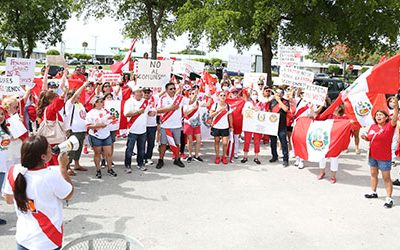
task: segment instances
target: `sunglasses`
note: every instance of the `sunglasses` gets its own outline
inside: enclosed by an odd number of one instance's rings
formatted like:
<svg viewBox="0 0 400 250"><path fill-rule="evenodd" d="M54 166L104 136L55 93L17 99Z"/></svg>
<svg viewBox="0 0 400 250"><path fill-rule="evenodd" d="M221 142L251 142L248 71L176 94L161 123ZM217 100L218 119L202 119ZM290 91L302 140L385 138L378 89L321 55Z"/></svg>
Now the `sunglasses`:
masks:
<svg viewBox="0 0 400 250"><path fill-rule="evenodd" d="M197 93L191 93L188 95L195 95Z"/></svg>
<svg viewBox="0 0 400 250"><path fill-rule="evenodd" d="M260 86L265 85L262 83L257 84Z"/></svg>
<svg viewBox="0 0 400 250"><path fill-rule="evenodd" d="M176 90L176 88L175 88L171 88L167 90L172 91Z"/></svg>
<svg viewBox="0 0 400 250"><path fill-rule="evenodd" d="M238 94L238 92L232 92L232 94Z"/></svg>
<svg viewBox="0 0 400 250"><path fill-rule="evenodd" d="M226 97L226 95L218 95L221 97Z"/></svg>
<svg viewBox="0 0 400 250"><path fill-rule="evenodd" d="M147 91L145 92L143 93L145 94L150 94L152 92Z"/></svg>
<svg viewBox="0 0 400 250"><path fill-rule="evenodd" d="M267 92L271 92L271 90L270 89L266 89L263 91Z"/></svg>
<svg viewBox="0 0 400 250"><path fill-rule="evenodd" d="M108 85L103 86L106 88L110 88L110 86Z"/></svg>

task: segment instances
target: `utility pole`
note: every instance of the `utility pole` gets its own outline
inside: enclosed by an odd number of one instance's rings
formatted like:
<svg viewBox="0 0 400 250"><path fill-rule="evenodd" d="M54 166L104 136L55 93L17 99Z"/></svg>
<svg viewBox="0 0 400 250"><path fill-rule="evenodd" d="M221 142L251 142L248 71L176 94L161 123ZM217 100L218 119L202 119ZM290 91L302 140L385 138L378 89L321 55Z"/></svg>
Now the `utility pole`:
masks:
<svg viewBox="0 0 400 250"><path fill-rule="evenodd" d="M94 47L95 45L94 52L94 57L93 55L94 59L96 59L96 55L97 45L97 41L98 35L93 36L94 38Z"/></svg>

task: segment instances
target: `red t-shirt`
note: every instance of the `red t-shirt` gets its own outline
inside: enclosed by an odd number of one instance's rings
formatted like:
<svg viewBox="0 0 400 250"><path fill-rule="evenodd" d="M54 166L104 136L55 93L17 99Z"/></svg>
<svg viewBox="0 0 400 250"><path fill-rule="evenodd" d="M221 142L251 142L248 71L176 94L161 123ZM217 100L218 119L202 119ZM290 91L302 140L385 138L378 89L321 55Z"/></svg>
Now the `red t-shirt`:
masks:
<svg viewBox="0 0 400 250"><path fill-rule="evenodd" d="M86 77L82 74L73 73L72 75L71 73L70 79L75 80L79 80L77 79L84 81L82 82L86 82Z"/></svg>
<svg viewBox="0 0 400 250"><path fill-rule="evenodd" d="M368 139L370 142L370 156L376 160L382 160L386 161L388 160L392 160L392 153L391 149L392 141L395 129L392 125L390 121L382 127L374 123L370 128L368 134Z"/></svg>

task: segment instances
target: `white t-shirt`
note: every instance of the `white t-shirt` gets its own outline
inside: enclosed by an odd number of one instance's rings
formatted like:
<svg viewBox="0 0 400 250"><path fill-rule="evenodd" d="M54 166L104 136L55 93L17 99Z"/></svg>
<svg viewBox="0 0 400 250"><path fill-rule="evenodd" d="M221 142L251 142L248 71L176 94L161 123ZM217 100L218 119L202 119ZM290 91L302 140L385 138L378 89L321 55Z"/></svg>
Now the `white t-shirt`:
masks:
<svg viewBox="0 0 400 250"><path fill-rule="evenodd" d="M150 107L148 104L147 106L144 113L139 115L138 117L129 129L129 132L133 134L141 134L146 133L148 114ZM130 97L125 103L124 108L124 114L125 116L129 113L135 112L139 110L142 106L145 100L143 98L139 101L134 98L135 97ZM132 117L128 117L128 123Z"/></svg>
<svg viewBox="0 0 400 250"><path fill-rule="evenodd" d="M195 112L188 120L186 116L184 119L184 123L191 125L193 127L197 127L201 125L200 116L200 112L199 114L200 108L200 103L197 102L199 101L197 101L192 104L188 104L183 106L183 111L184 113L190 110L193 110L197 103L198 107L198 108L196 112Z"/></svg>
<svg viewBox="0 0 400 250"><path fill-rule="evenodd" d="M10 146L12 136L4 132L0 126L0 173L5 173L7 172L9 167L7 163L8 161L9 146ZM0 190L1 188L1 183L0 185Z"/></svg>
<svg viewBox="0 0 400 250"><path fill-rule="evenodd" d="M221 118L213 127L213 128L218 129L228 129L229 127L229 119L228 117L229 115L232 111L230 107L229 106L229 111L224 115ZM214 103L211 108L212 111L215 111L219 109L219 103ZM213 119L213 120L215 119L220 115L216 115ZM226 106L226 109L228 109L228 106Z"/></svg>
<svg viewBox="0 0 400 250"><path fill-rule="evenodd" d="M149 104L150 108L149 111L157 111L158 95L156 96L152 96L149 100ZM157 114L153 116L148 116L147 119L147 127L153 127L157 126L157 120L156 118Z"/></svg>
<svg viewBox="0 0 400 250"><path fill-rule="evenodd" d="M183 98L179 104L180 108L174 111L172 115L163 123L161 124L161 128L181 128L182 126L182 112L181 108L188 103L188 98L184 97ZM160 98L158 105L158 108L162 108L167 107L173 104L177 96L173 97L170 97L167 93ZM167 113L165 113L161 115L165 115Z"/></svg>
<svg viewBox="0 0 400 250"><path fill-rule="evenodd" d="M107 118L111 117L110 116L105 109L98 110L98 109L93 108L92 110L87 113L86 120L86 125L91 125L100 124L109 125L111 120ZM110 137L110 131L109 126L104 127L106 128L89 129L89 135L95 136L96 138L101 139L106 139L109 135Z"/></svg>
<svg viewBox="0 0 400 250"><path fill-rule="evenodd" d="M64 125L66 129L66 130L71 129L73 133L74 132L85 132L87 131L86 126L86 115L87 115L86 111L84 107L81 103L78 103L72 104L71 99L70 99L66 102L65 107L65 113L66 113L64 121ZM71 118L72 120L72 125L70 125L71 123ZM73 112L73 116L72 118L72 114Z"/></svg>
<svg viewBox="0 0 400 250"><path fill-rule="evenodd" d="M26 213L22 213L18 208L15 201L14 202L17 215L18 218L16 226L16 239L17 243L29 249L54 249L58 247L43 231L38 222L31 212L42 214L49 219L51 223L62 236L63 212L63 200L69 195L72 190L72 185L65 180L57 167L53 167L33 171L29 170L24 176L27 184L26 191L27 197L33 202L33 206L29 207L36 209L33 211L29 211ZM3 193L10 195L13 195L12 187L7 177ZM8 174L12 174L15 181L16 178L16 174L11 173L11 168Z"/></svg>

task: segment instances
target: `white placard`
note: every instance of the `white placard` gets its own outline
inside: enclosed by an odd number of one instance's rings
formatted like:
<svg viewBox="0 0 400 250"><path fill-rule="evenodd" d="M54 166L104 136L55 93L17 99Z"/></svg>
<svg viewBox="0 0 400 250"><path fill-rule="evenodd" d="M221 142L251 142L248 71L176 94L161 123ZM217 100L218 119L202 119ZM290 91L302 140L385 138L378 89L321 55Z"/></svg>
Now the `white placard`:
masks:
<svg viewBox="0 0 400 250"><path fill-rule="evenodd" d="M202 140L209 140L214 138L211 135L211 119L209 119L209 112L207 108L205 107L200 107L199 110L200 117L201 123L201 136Z"/></svg>
<svg viewBox="0 0 400 250"><path fill-rule="evenodd" d="M23 96L25 92L22 88L19 83L19 77L17 76L0 76L0 96Z"/></svg>
<svg viewBox="0 0 400 250"><path fill-rule="evenodd" d="M301 57L301 53L299 48L294 46L289 46L279 45L278 48L278 62L279 66L286 66L290 67L298 65L300 62Z"/></svg>
<svg viewBox="0 0 400 250"><path fill-rule="evenodd" d="M65 64L65 60L63 55L47 55L46 60L47 58L47 64L50 65L63 65Z"/></svg>
<svg viewBox="0 0 400 250"><path fill-rule="evenodd" d="M304 70L288 67L281 67L279 73L280 85L292 85L296 87L300 87L304 84L312 84L314 79L314 73L310 71Z"/></svg>
<svg viewBox="0 0 400 250"><path fill-rule="evenodd" d="M324 105L328 90L328 89L329 88L316 85L304 84L301 87L304 92L303 99L306 101L311 103L315 105Z"/></svg>
<svg viewBox="0 0 400 250"><path fill-rule="evenodd" d="M16 58L6 58L6 68L7 76L17 76L19 77L20 85L25 85L29 87L33 87L34 85L33 78L34 80L36 62L34 59Z"/></svg>
<svg viewBox="0 0 400 250"><path fill-rule="evenodd" d="M251 72L252 58L251 56L239 55L229 55L228 64L228 69L235 72L239 71L242 73L244 73Z"/></svg>
<svg viewBox="0 0 400 250"><path fill-rule="evenodd" d="M116 119L113 119L111 123L108 125L110 129L110 131L114 131L118 130L120 125L121 111L121 100L105 100L104 104L104 108L111 113L109 114L115 118Z"/></svg>
<svg viewBox="0 0 400 250"><path fill-rule="evenodd" d="M265 87L267 84L267 73L246 73L244 74L243 87L249 87L255 89L256 89L258 82L261 78L263 81Z"/></svg>
<svg viewBox="0 0 400 250"><path fill-rule="evenodd" d="M18 113L17 113L8 118L7 121L7 123L11 124L8 127L13 138L18 138L23 135L27 132L27 130L20 118Z"/></svg>
<svg viewBox="0 0 400 250"><path fill-rule="evenodd" d="M173 64L173 73L176 74L184 74L184 73L189 76L190 73L192 72L197 73L201 73L204 69L205 63L194 61L188 60L185 60L181 61L174 61Z"/></svg>
<svg viewBox="0 0 400 250"><path fill-rule="evenodd" d="M107 73L103 73L102 76L102 81L103 83L107 82L112 83L116 83L120 80L121 76L120 74Z"/></svg>
<svg viewBox="0 0 400 250"><path fill-rule="evenodd" d="M277 136L278 132L279 124L279 113L277 113L258 111L258 112L251 109L247 110L246 110L243 116L243 131L272 135Z"/></svg>
<svg viewBox="0 0 400 250"><path fill-rule="evenodd" d="M172 60L157 60L139 59L137 63L137 84L143 87L163 87L168 81L169 83L172 67Z"/></svg>

